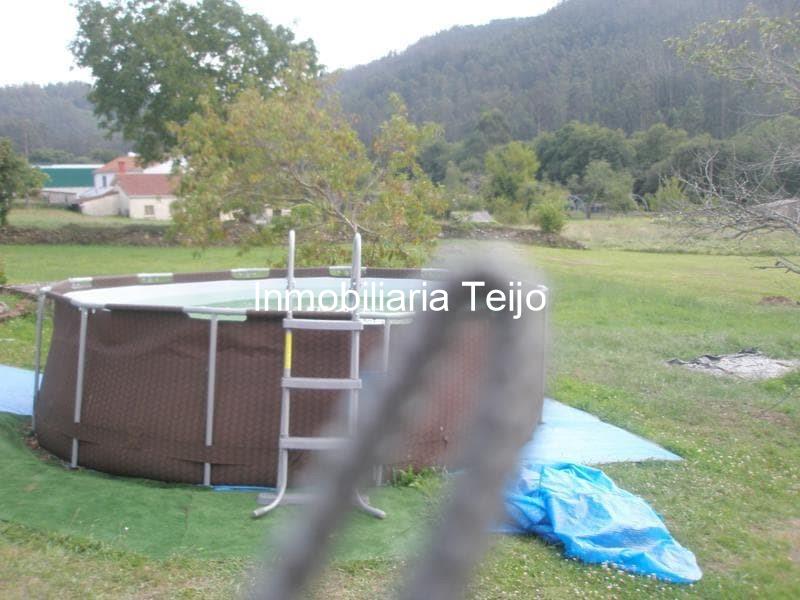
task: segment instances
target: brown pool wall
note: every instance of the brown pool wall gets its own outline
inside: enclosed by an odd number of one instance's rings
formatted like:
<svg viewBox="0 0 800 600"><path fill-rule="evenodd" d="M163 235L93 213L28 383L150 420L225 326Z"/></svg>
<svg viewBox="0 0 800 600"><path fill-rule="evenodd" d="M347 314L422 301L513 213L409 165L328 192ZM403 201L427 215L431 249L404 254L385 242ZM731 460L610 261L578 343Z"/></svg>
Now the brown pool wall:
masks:
<svg viewBox="0 0 800 600"><path fill-rule="evenodd" d="M62 459L70 460L73 439L79 440L78 466L114 474L185 483L203 483L204 463L211 463L211 484L274 485L277 465L283 350L283 312L248 311L246 321L218 321L212 447L205 445L210 320L193 318L176 307L110 305L88 310L82 401L79 423L74 423L81 311L63 293L74 290L75 282L60 282L47 294L53 304L53 333L42 384L36 404L36 433L41 446ZM452 452L464 434L467 418L475 404L485 366L486 323L474 322L461 329L457 342L428 388L425 410L413 422L391 464L402 467L448 466ZM295 330L292 376L305 377L348 377L350 337L348 332ZM292 391L291 417L292 435L317 436L341 407L337 391ZM362 366L382 347L383 327L366 325L361 337ZM398 278L426 278L421 270L366 269L365 277ZM173 282L230 280L231 272L174 275ZM93 278L91 288L139 284L137 277ZM329 269L297 269L296 277L329 276ZM290 474L308 459L305 452L290 453ZM542 394L532 389L532 399L541 414ZM285 271L274 269L269 277L285 277ZM340 312L325 318L344 318Z"/></svg>

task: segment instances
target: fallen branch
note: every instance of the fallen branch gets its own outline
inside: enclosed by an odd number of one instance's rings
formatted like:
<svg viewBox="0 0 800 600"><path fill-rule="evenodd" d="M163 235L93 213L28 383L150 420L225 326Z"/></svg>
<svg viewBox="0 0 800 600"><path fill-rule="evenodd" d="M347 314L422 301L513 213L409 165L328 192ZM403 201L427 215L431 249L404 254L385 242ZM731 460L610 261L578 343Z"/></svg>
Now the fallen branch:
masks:
<svg viewBox="0 0 800 600"><path fill-rule="evenodd" d="M794 263L788 259L780 257L776 261L774 265L768 266L757 266L754 268L763 270L770 269L784 269L787 273L790 272L800 275L800 265Z"/></svg>

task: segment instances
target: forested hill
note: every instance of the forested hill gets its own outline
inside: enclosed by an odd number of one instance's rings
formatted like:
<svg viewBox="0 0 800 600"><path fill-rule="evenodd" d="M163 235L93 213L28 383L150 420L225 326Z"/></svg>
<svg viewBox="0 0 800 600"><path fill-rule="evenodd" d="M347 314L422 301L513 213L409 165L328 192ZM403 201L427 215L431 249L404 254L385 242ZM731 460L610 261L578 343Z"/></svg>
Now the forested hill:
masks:
<svg viewBox="0 0 800 600"><path fill-rule="evenodd" d="M99 128L90 103L86 98L90 85L79 82L70 82L42 86L30 84L15 86L0 87L0 137L11 138L17 150L27 155L33 162L64 162L84 159L98 162L127 148L119 139L107 140L104 131Z"/></svg>
<svg viewBox="0 0 800 600"><path fill-rule="evenodd" d="M722 84L700 71L687 69L664 43L667 38L686 35L697 23L739 16L751 0L567 0L539 17L496 21L484 26L457 27L423 39L402 52L339 74L337 82L345 110L354 115L361 135L370 138L378 125L386 116L388 94L396 91L404 98L414 119L443 123L451 141L466 136L483 110L498 109L505 113L514 137L527 140L543 130L553 130L571 119L598 123L630 132L661 122L693 132L707 131L720 138L730 135L761 100L751 93ZM797 8L796 0L756 0L756 4L769 12L789 13Z"/></svg>

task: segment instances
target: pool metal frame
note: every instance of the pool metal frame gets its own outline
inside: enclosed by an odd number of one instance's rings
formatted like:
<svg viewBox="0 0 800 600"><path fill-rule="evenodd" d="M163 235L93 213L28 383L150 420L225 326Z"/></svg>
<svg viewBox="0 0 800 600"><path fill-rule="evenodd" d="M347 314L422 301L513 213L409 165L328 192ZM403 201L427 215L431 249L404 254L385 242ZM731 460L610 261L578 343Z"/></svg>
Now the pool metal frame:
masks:
<svg viewBox="0 0 800 600"><path fill-rule="evenodd" d="M170 283L181 283L181 279L188 278L187 283L203 281L217 281L223 279L257 279L289 276L290 270L262 268L236 268L229 271L185 274L165 273L140 273L132 276L112 277L75 277L38 289L35 336L34 399L32 415L32 429L36 432L36 418L42 382L42 347L46 302L70 292L102 287L116 287L126 285L154 285ZM246 308L203 306L182 306L177 309L188 315L203 315L208 317L209 327L207 358L207 376L205 442L206 448L212 448L214 441L215 386L217 367L217 336L220 317L247 317L258 311ZM74 395L73 425L80 425L82 417L88 322L90 315L98 311L120 309L145 311L177 308L150 304L127 305L123 304L90 302L76 298L66 298L80 312L77 367ZM413 312L365 312L359 314L359 319L382 322L382 339L380 364L384 370L388 369L391 327L410 323L414 316ZM367 277L397 277L427 280L442 279L443 269L387 269L359 268L360 275ZM300 268L296 274L301 277L340 277L353 275L351 266L332 266L327 268ZM74 469L79 466L80 440L73 436L69 462L69 466ZM204 462L202 485L211 486L211 462Z"/></svg>
<svg viewBox="0 0 800 600"><path fill-rule="evenodd" d="M279 317L278 311L226 307L162 305L146 303L132 304L89 301L67 296L70 292L111 287L210 282L228 280L286 279L287 287L292 288L295 277L348 277L355 289L359 289L361 277L425 280L445 280L446 272L441 269L403 269L361 268L360 263L360 243L354 241L354 265L293 269L293 246L290 246L290 261L286 269L249 268L200 273L142 273L130 276L72 278L41 288L37 295L34 395L32 426L37 433L39 405L42 386L42 341L47 299L66 302L79 312L77 355L71 428L72 434L68 465L73 469L79 466L81 442L79 436L83 414L88 329L91 315L99 311L181 312L190 317L205 316L209 322L206 355L205 423L203 440L207 456L212 456L217 395L217 369L219 320L226 317L265 317L266 312ZM370 326L382 325L379 364L385 373L389 369L391 332L392 326L411 323L415 312L348 312L342 313L318 313L305 319L340 321L344 318L348 320L371 321ZM287 472L283 465L285 452L280 446L288 431L287 388L284 384L288 375L284 372L281 401L277 493L270 499L271 503L256 512L263 514L280 503L286 490ZM210 458L203 461L202 485L212 486L212 462ZM359 350L355 339L350 346L351 365L350 378L360 379L357 355L355 376L352 367L353 354ZM285 322L294 318L290 310L282 313L284 333L291 339L291 333ZM357 407L358 391L350 388L349 408ZM354 417L351 413L348 428L349 434L353 433ZM541 409L542 391L533 394ZM546 313L541 334L546 337ZM543 336L542 345L547 345ZM287 419L284 427L284 413Z"/></svg>

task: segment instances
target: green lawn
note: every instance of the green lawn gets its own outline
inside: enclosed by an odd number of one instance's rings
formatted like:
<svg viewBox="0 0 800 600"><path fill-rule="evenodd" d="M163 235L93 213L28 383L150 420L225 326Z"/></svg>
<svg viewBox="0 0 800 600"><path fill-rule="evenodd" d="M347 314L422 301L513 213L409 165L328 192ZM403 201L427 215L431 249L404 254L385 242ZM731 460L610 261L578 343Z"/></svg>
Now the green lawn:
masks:
<svg viewBox="0 0 800 600"><path fill-rule="evenodd" d="M762 296L780 295L800 300L800 277L753 267L768 264L770 258L633 252L607 249L576 251L516 246L511 251L543 269L554 294L550 395L658 442L687 459L683 462L613 465L604 469L623 487L646 498L663 517L679 541L695 552L706 577L692 587L673 586L563 559L559 550L532 538L498 538L470 588L471 598L559 598L585 596L624 598L697 596L711 598L791 598L800 596L800 402L797 392L798 375L763 383L723 380L665 365L666 359L757 347L776 357L800 358L800 308L759 305ZM113 538L110 523L93 535L68 523L39 530L34 521L18 512L16 517L0 516L0 595L14 597L226 597L236 592L247 563L244 552L226 557L207 552L166 555L148 550L147 537L125 544ZM0 247L9 279L17 282L93 274L146 271L201 270L263 264L277 259L278 251L239 256L231 249L212 249L199 258L181 248ZM390 555L350 556L330 567L320 587L318 597L375 598L393 583L403 562ZM250 525L236 523L243 499L203 498L187 507L194 526L226 527L234 533ZM31 365L33 317L0 325L0 363ZM94 487L98 475L59 473L70 479L91 478ZM47 502L75 501L55 490ZM121 489L132 484L109 480ZM461 245L449 244L444 249L455 251Z"/></svg>
<svg viewBox="0 0 800 600"><path fill-rule="evenodd" d="M753 234L741 240L736 240L725 234L707 234L699 235L695 232L691 233L685 228L670 225L652 216L618 216L614 217L594 217L589 220L581 218L569 220L562 235L581 242L593 250L600 248L655 252L731 255L758 255L771 256L776 254L791 255L800 254L800 242L796 236L782 232Z"/></svg>
<svg viewBox="0 0 800 600"><path fill-rule="evenodd" d="M258 249L242 254L236 248L228 247L214 248L201 254L189 248L181 247L158 248L138 246L133 247L119 246L58 246L38 245L30 246L0 245L0 264L5 263L6 276L10 283L39 282L52 281L73 277L136 273L141 272L176 272L221 270L238 267L257 267L272 264L286 254L282 249Z"/></svg>
<svg viewBox="0 0 800 600"><path fill-rule="evenodd" d="M130 225L144 224L167 227L168 223L151 220L139 220L116 216L102 217L89 216L64 208L55 208L36 206L29 207L15 206L9 214L8 222L12 227L27 228L54 229L68 225L77 225L89 227L122 227Z"/></svg>

